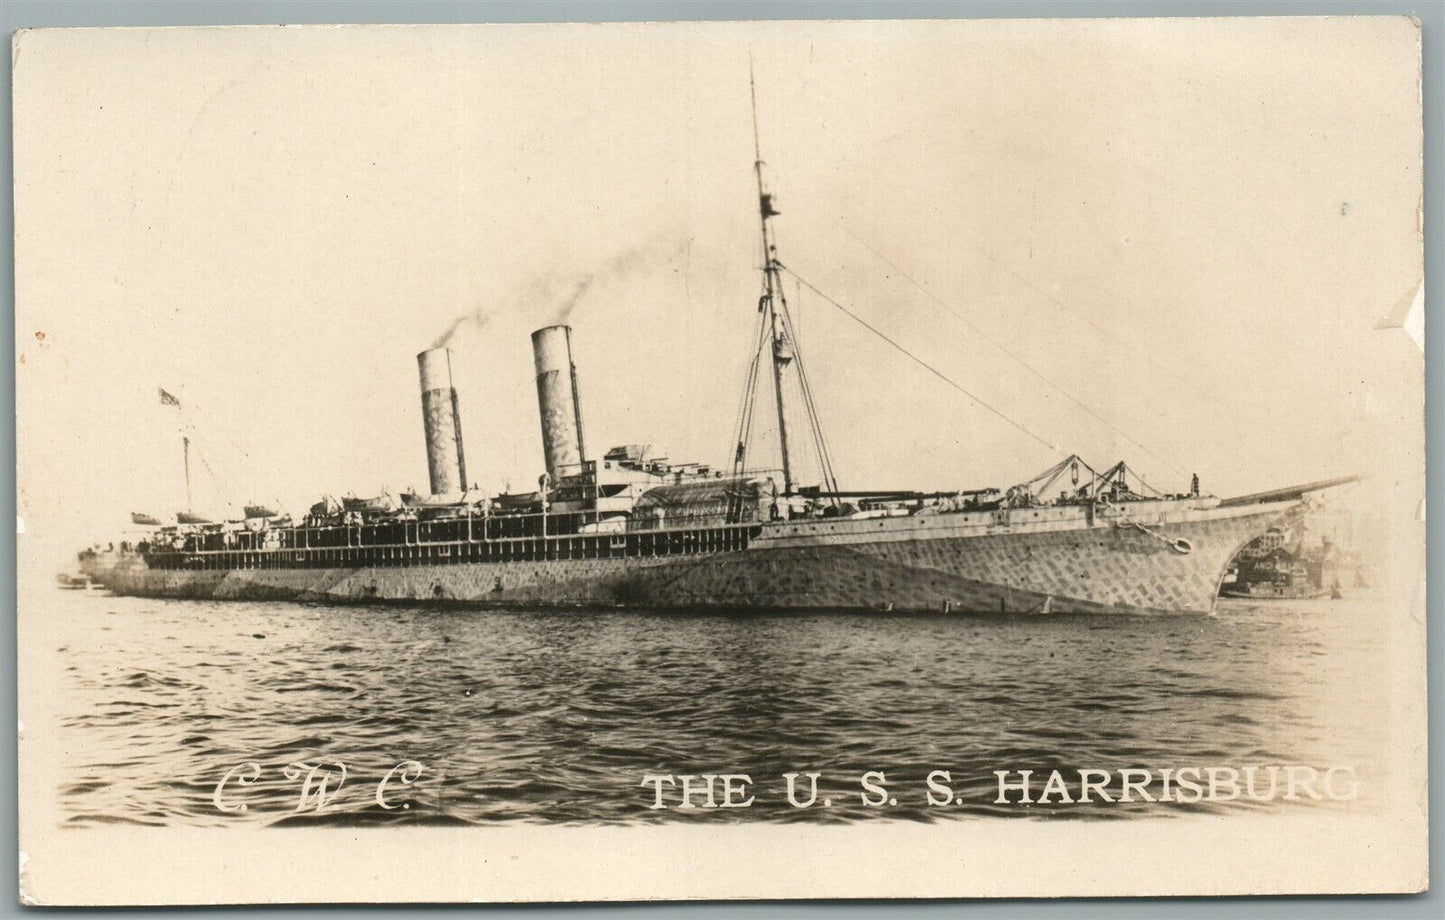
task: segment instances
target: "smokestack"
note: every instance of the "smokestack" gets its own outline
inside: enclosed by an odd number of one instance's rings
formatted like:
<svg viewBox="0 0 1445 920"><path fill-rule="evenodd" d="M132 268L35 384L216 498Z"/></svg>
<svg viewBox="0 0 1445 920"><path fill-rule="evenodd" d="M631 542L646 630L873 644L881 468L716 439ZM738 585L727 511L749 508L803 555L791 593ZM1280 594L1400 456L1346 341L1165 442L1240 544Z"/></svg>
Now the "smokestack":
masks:
<svg viewBox="0 0 1445 920"><path fill-rule="evenodd" d="M417 354L418 361L431 494L438 495L465 491L467 482L457 396L452 384L450 350L440 346Z"/></svg>
<svg viewBox="0 0 1445 920"><path fill-rule="evenodd" d="M538 330L532 334L541 427L547 473L554 484L562 476L579 474L585 455L576 374L570 347L570 326L552 325Z"/></svg>

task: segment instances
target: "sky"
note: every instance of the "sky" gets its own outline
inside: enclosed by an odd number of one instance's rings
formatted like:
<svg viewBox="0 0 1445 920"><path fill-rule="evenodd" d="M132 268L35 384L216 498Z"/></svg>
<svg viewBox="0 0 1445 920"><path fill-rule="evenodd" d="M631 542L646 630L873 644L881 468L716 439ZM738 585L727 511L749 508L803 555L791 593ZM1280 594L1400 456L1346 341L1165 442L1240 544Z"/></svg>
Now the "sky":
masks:
<svg viewBox="0 0 1445 920"><path fill-rule="evenodd" d="M1181 492L1197 472L1206 492L1228 495L1364 471L1405 505L1423 495L1423 360L1404 323L1421 284L1418 33L1408 19L760 23L56 30L22 33L14 46L16 217L18 508L27 533L71 547L110 537L137 511L168 514L184 505L178 429L186 425L203 457L197 503L275 501L297 513L321 496L424 488L427 480L415 354L444 338L453 350L469 476L487 490L530 490L543 470L529 332L555 321L571 323L588 450L642 442L674 460L727 464L760 290L750 61L764 174L782 215L773 221L782 263L895 344L891 344L788 276L788 294L840 486L859 489L1008 487L1075 451L1101 469L1122 458L1156 487ZM157 388L176 394L184 408L161 406Z"/></svg>

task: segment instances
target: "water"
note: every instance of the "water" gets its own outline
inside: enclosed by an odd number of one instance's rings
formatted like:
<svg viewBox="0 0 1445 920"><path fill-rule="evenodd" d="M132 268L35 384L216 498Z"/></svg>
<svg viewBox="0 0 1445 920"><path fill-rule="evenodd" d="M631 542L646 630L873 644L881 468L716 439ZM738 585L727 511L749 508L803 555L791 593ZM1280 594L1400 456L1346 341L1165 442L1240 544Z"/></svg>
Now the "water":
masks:
<svg viewBox="0 0 1445 920"><path fill-rule="evenodd" d="M546 822L937 821L977 816L1096 817L1253 809L1356 807L1360 803L1211 801L1184 804L997 805L994 770L1096 768L1279 765L1353 765L1366 792L1385 783L1373 752L1386 750L1381 605L1361 599L1257 603L1224 600L1217 617L1080 617L478 612L401 606L363 607L150 600L54 590L25 612L45 618L55 671L59 814L71 827L110 824L196 825ZM753 805L735 809L653 809L655 792L643 775L748 773ZM301 778L288 764L346 763L347 779L324 809L300 806ZM813 808L789 805L782 775L821 773ZM864 806L860 776L870 769L885 772L891 806ZM422 764L412 785L393 777L379 806L375 788L388 771L407 760ZM941 806L928 804L925 778L931 770L948 770L952 782ZM227 770L248 763L222 791L219 810L214 792ZM665 804L676 806L675 787L663 787Z"/></svg>

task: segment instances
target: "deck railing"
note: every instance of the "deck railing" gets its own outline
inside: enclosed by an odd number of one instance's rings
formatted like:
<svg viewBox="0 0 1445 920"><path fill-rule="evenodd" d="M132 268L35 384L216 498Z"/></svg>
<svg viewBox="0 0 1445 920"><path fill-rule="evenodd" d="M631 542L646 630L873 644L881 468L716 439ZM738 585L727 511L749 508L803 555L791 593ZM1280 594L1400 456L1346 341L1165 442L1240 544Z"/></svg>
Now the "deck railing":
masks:
<svg viewBox="0 0 1445 920"><path fill-rule="evenodd" d="M573 560L690 555L743 550L762 528L757 523L669 530L488 538L482 537L437 541L411 540L388 544L197 550L150 549L146 554L147 564L157 569L218 571L254 569L348 568L368 566L401 566L555 560ZM358 530L368 525L356 525L349 529Z"/></svg>

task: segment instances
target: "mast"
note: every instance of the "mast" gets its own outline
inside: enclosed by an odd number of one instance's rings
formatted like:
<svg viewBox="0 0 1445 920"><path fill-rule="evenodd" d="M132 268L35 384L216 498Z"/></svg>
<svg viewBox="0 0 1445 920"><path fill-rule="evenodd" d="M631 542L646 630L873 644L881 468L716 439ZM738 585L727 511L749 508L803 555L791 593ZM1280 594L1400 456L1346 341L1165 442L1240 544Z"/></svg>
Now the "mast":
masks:
<svg viewBox="0 0 1445 920"><path fill-rule="evenodd" d="M772 372L784 482L784 494L792 494L793 486L782 384L782 368L790 359L784 352L778 322L775 298L782 288L768 221L776 212L772 209L771 195L766 192L763 180L757 114L755 82L750 58L750 85L755 145L755 160L754 167L757 184L761 230L764 282L763 304L767 311L767 323L771 340Z"/></svg>
<svg viewBox="0 0 1445 920"><path fill-rule="evenodd" d="M193 511L192 486L190 472L190 440L188 436L183 433L183 459L186 488L186 509L188 512Z"/></svg>

